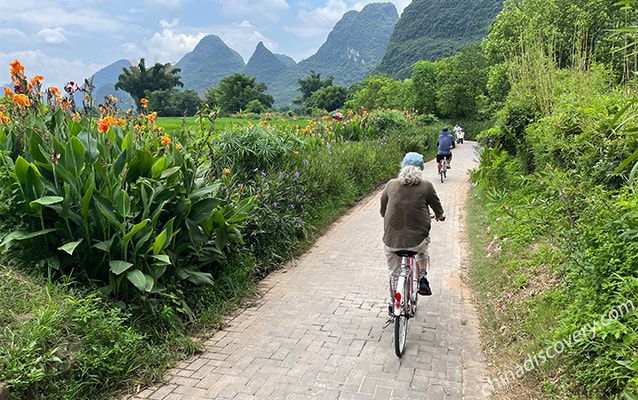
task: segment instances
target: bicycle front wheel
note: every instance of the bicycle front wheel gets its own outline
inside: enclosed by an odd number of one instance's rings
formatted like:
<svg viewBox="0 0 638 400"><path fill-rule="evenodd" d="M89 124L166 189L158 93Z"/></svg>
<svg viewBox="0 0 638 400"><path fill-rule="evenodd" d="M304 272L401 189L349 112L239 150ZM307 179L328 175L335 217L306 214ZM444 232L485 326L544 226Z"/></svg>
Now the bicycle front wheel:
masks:
<svg viewBox="0 0 638 400"><path fill-rule="evenodd" d="M407 337L408 324L408 320L407 315L403 314L395 317L395 352L397 357L402 357L405 350L405 345Z"/></svg>
<svg viewBox="0 0 638 400"><path fill-rule="evenodd" d="M405 277L399 278L399 283L397 286L397 290L401 290L401 311L399 315L395 315L394 325L395 325L394 339L395 345L395 354L399 357L403 356L407 337L409 312L408 308L410 300L409 297L409 286L412 283Z"/></svg>

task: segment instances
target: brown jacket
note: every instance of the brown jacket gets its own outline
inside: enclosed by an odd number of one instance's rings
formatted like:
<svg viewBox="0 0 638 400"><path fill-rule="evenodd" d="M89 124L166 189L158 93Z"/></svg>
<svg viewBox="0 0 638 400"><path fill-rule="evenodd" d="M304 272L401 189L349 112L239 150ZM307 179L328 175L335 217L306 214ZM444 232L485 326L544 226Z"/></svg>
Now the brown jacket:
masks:
<svg viewBox="0 0 638 400"><path fill-rule="evenodd" d="M416 246L429 236L431 221L429 207L433 210L437 217L443 216L444 212L439 198L431 182L423 180L417 185L412 186L400 184L399 180L395 178L387 183L381 195L380 213L384 220L384 230L383 241L385 245L394 248L411 248Z"/></svg>

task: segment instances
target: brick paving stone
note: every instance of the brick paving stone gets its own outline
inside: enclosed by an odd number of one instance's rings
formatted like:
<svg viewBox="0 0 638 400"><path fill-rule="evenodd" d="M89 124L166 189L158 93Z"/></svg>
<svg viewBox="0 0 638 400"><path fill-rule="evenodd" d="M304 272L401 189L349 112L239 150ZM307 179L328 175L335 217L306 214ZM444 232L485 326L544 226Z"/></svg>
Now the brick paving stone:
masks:
<svg viewBox="0 0 638 400"><path fill-rule="evenodd" d="M381 240L383 223L379 213L380 190L363 199L343 217L303 255L284 268L270 274L259 285L260 298L250 300L250 307L235 315L225 328L206 341L203 353L184 361L165 375L166 383L143 388L139 393L127 396L129 400L243 399L294 400L312 399L333 400L442 399L475 400L484 399L479 390L486 381L483 373L485 366L478 334L478 320L470 293L461 280L466 249L460 239L464 238L465 201L470 185L467 170L476 167L472 142L467 141L455 149L451 170L444 184L438 181L435 162L431 161L425 164L424 178L433 181L447 215L445 223L433 222L430 249L431 267L428 272L433 296L420 296L416 317L410 320L406 352L400 360L394 354L393 325L385 326L387 315L386 267Z"/></svg>

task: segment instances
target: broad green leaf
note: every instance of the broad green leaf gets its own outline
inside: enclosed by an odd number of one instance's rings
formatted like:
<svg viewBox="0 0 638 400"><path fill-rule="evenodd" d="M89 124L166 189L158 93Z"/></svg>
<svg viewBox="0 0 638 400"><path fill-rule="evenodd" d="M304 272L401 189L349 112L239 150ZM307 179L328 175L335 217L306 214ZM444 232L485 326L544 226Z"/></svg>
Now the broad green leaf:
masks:
<svg viewBox="0 0 638 400"><path fill-rule="evenodd" d="M128 132L123 139L121 144L121 148L123 153L127 150L132 150L134 147L134 135L132 132Z"/></svg>
<svg viewBox="0 0 638 400"><path fill-rule="evenodd" d="M176 274L180 279L185 280L197 285L214 284L214 282L211 275L208 273L201 272L183 268L176 270Z"/></svg>
<svg viewBox="0 0 638 400"><path fill-rule="evenodd" d="M29 162L21 156L17 157L14 167L14 171L19 182L24 199L28 203L41 197L44 190L44 186L41 180L41 175L35 165Z"/></svg>
<svg viewBox="0 0 638 400"><path fill-rule="evenodd" d="M49 233L58 231L54 228L46 229L34 232L31 232L23 230L17 230L10 233L6 235L2 243L0 243L0 248L4 248L6 245L8 249L12 244L13 241L29 240Z"/></svg>
<svg viewBox="0 0 638 400"><path fill-rule="evenodd" d="M141 291L145 292L149 292L152 290L154 283L154 279L151 277L146 275L138 269L127 272L127 279L137 288Z"/></svg>
<svg viewBox="0 0 638 400"><path fill-rule="evenodd" d="M37 199L35 200L30 202L29 204L32 209L38 209L44 206L56 204L61 202L65 199L64 198L60 196L44 196Z"/></svg>
<svg viewBox="0 0 638 400"><path fill-rule="evenodd" d="M221 200L213 198L204 198L192 204L191 211L189 214L189 218L195 222L200 223L205 220L211 217L216 207L218 207L221 202Z"/></svg>
<svg viewBox="0 0 638 400"><path fill-rule="evenodd" d="M110 260L109 263L110 271L116 275L119 275L126 271L133 266L133 264L122 260Z"/></svg>
<svg viewBox="0 0 638 400"><path fill-rule="evenodd" d="M131 201L129 196L127 192L121 189L115 197L117 202L116 204L119 215L125 218L129 215L131 206Z"/></svg>
<svg viewBox="0 0 638 400"><path fill-rule="evenodd" d="M153 254L156 255L162 251L163 247L167 240L167 233L165 228L155 239L153 245Z"/></svg>
<svg viewBox="0 0 638 400"><path fill-rule="evenodd" d="M84 146L86 150L85 156L88 163L92 164L97 158L100 154L99 144L96 139L92 136L90 132L83 130L79 132L78 131L77 136ZM78 129L82 130L82 126L76 124ZM70 131L72 128L70 125Z"/></svg>
<svg viewBox="0 0 638 400"><path fill-rule="evenodd" d="M166 254L161 254L157 255L151 255L151 257L158 261L153 263L154 266L167 265L171 265L172 263L169 256Z"/></svg>
<svg viewBox="0 0 638 400"><path fill-rule="evenodd" d="M83 218L86 218L89 212L90 208L91 200L93 196L93 192L95 188L95 175L94 170L92 170L86 180L84 187L84 194L81 199L81 214Z"/></svg>
<svg viewBox="0 0 638 400"><path fill-rule="evenodd" d="M78 178L80 176L84 166L85 154L85 148L81 141L74 135L65 145L61 143L54 148L60 149L60 155L59 166L63 166L74 178Z"/></svg>
<svg viewBox="0 0 638 400"><path fill-rule="evenodd" d="M203 197L204 197L212 193L217 193L221 185L221 182L217 181L216 182L210 185L201 188L195 191L189 195L189 197L192 201L196 201Z"/></svg>
<svg viewBox="0 0 638 400"><path fill-rule="evenodd" d="M165 170L161 173L160 179L165 179L170 176L179 171L181 167L177 166L176 167L172 167Z"/></svg>
<svg viewBox="0 0 638 400"><path fill-rule="evenodd" d="M255 203L253 198L246 198L241 201L234 209L234 214L230 216L227 220L228 223L237 223L244 220L248 217L250 212L254 207Z"/></svg>
<svg viewBox="0 0 638 400"><path fill-rule="evenodd" d="M111 239L104 241L99 242L93 245L92 247L107 253L110 253L110 249L113 241L113 236Z"/></svg>
<svg viewBox="0 0 638 400"><path fill-rule="evenodd" d="M124 228L121 222L117 218L114 208L110 201L102 195L100 193L96 192L93 197L98 208L105 217L112 223L116 226L119 231L122 231Z"/></svg>
<svg viewBox="0 0 638 400"><path fill-rule="evenodd" d="M128 243L135 234L145 227L150 221L150 219L146 219L134 225L128 233L123 237L124 247L126 248Z"/></svg>
<svg viewBox="0 0 638 400"><path fill-rule="evenodd" d="M122 172L126 164L127 158L127 154L128 150L125 150L120 152L115 161L113 164L113 171L114 175L119 176Z"/></svg>
<svg viewBox="0 0 638 400"><path fill-rule="evenodd" d="M75 249L83 240L84 239L79 239L79 240L67 243L62 246L58 247L58 249L64 251L70 255L73 255L73 253Z"/></svg>
<svg viewBox="0 0 638 400"><path fill-rule="evenodd" d="M161 175L165 169L166 156L160 156L153 164L151 170L151 177L154 179L160 179Z"/></svg>

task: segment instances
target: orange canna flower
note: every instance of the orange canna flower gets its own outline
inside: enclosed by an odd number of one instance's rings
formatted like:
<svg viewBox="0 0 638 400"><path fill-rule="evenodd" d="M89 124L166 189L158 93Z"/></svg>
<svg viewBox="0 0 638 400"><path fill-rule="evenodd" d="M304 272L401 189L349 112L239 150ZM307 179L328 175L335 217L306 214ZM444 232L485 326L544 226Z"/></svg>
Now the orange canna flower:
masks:
<svg viewBox="0 0 638 400"><path fill-rule="evenodd" d="M107 132L109 128L109 124L106 122L102 120L101 119L98 123L98 132L102 132L103 133Z"/></svg>
<svg viewBox="0 0 638 400"><path fill-rule="evenodd" d="M146 108L148 101L146 98L141 98L143 99L140 99L140 102L144 108L145 106Z"/></svg>
<svg viewBox="0 0 638 400"><path fill-rule="evenodd" d="M6 86L4 86L4 91L5 95L12 96L14 94L11 88L10 88Z"/></svg>
<svg viewBox="0 0 638 400"><path fill-rule="evenodd" d="M161 142L163 146L167 146L171 141L170 136L166 133L162 136L161 141Z"/></svg>
<svg viewBox="0 0 638 400"><path fill-rule="evenodd" d="M152 123L156 118L157 116L157 112L154 112L152 113L147 116L147 120Z"/></svg>
<svg viewBox="0 0 638 400"><path fill-rule="evenodd" d="M180 144L176 144L175 146L177 150L181 150L181 148Z"/></svg>
<svg viewBox="0 0 638 400"><path fill-rule="evenodd" d="M24 68L18 60L17 59L10 63L11 68L10 72L12 77L18 76L23 74L24 72Z"/></svg>
<svg viewBox="0 0 638 400"><path fill-rule="evenodd" d="M59 96L60 94L60 92L58 88L53 86L52 85L49 89L50 93L55 96Z"/></svg>
<svg viewBox="0 0 638 400"><path fill-rule="evenodd" d="M10 118L7 116L1 111L0 112L0 123L5 124L9 124L7 123L11 122Z"/></svg>
<svg viewBox="0 0 638 400"><path fill-rule="evenodd" d="M44 77L40 75L35 75L37 76L32 77L30 81L31 84L35 86L37 84L43 81L44 79Z"/></svg>
<svg viewBox="0 0 638 400"><path fill-rule="evenodd" d="M13 97L13 102L17 104L25 107L29 107L30 106L30 102L28 97L24 94L15 94Z"/></svg>

